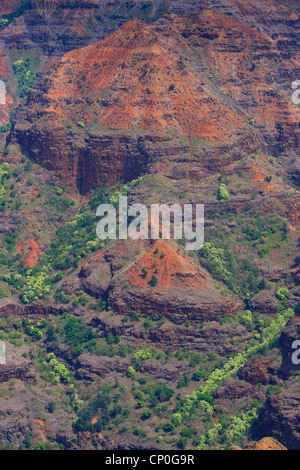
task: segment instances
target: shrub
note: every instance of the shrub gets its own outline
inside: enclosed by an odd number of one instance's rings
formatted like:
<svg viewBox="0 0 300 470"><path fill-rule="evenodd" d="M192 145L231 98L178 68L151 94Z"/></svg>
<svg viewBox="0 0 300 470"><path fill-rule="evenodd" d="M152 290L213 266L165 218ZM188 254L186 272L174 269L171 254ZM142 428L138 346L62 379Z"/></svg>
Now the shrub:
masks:
<svg viewBox="0 0 300 470"><path fill-rule="evenodd" d="M196 370L193 375L192 378L192 380L196 381L200 381L200 380L203 376L203 372L200 370Z"/></svg>
<svg viewBox="0 0 300 470"><path fill-rule="evenodd" d="M9 22L9 20L4 18L1 18L0 21L0 29L3 29Z"/></svg>
<svg viewBox="0 0 300 470"><path fill-rule="evenodd" d="M283 287L279 289L278 290L276 293L276 297L280 300L285 300L287 299L289 295L289 290L285 287Z"/></svg>
<svg viewBox="0 0 300 470"><path fill-rule="evenodd" d="M153 287L155 287L158 283L158 278L155 273L154 275L153 273L151 280L150 279L149 284Z"/></svg>
<svg viewBox="0 0 300 470"><path fill-rule="evenodd" d="M87 346L92 340L98 337L94 332L91 327L86 325L84 321L80 318L71 317L73 318L69 318L63 327L63 338L66 344L70 347L72 352L77 355L81 352L83 348Z"/></svg>
<svg viewBox="0 0 300 470"><path fill-rule="evenodd" d="M46 408L49 413L53 413L55 409L56 404L55 403L52 399L51 401L49 401Z"/></svg>
<svg viewBox="0 0 300 470"><path fill-rule="evenodd" d="M193 433L191 429L189 428L182 428L181 435L184 437L190 438L191 437Z"/></svg>
<svg viewBox="0 0 300 470"><path fill-rule="evenodd" d="M296 266L300 266L300 255L297 255L294 261L294 262Z"/></svg>
<svg viewBox="0 0 300 470"><path fill-rule="evenodd" d="M166 383L158 383L154 385L154 386L150 391L151 398L153 399L153 398L160 402L169 401L172 397L174 395L174 391L171 389L167 387Z"/></svg>
<svg viewBox="0 0 300 470"><path fill-rule="evenodd" d="M178 449L184 449L188 443L188 438L186 437L181 437L176 443Z"/></svg>
<svg viewBox="0 0 300 470"><path fill-rule="evenodd" d="M127 372L127 377L131 378L134 377L135 373L136 373L135 369L131 366L129 366Z"/></svg>
<svg viewBox="0 0 300 470"><path fill-rule="evenodd" d="M168 422L164 424L163 427L164 432L168 433L171 432L175 431L175 427L173 423L172 422Z"/></svg>
<svg viewBox="0 0 300 470"><path fill-rule="evenodd" d="M111 418L114 414L118 413L120 409L111 410L109 413L109 407L111 400L109 396L104 392L99 392L95 398L84 408L79 411L78 416L76 420L73 424L73 428L75 432L77 432L89 430L99 432L108 424ZM96 422L92 423L94 417L97 416Z"/></svg>
<svg viewBox="0 0 300 470"><path fill-rule="evenodd" d="M152 327L153 324L151 320L149 319L145 319L145 321L143 323L143 328L148 329L151 327Z"/></svg>
<svg viewBox="0 0 300 470"><path fill-rule="evenodd" d="M70 374L68 370L63 363L58 362L54 354L55 353L49 353L46 357L45 361L42 363L45 365L50 369L49 376L54 383L64 382L68 382L70 378Z"/></svg>
<svg viewBox="0 0 300 470"><path fill-rule="evenodd" d="M227 187L224 183L220 183L217 193L217 199L220 200L225 200L229 199L229 193Z"/></svg>
<svg viewBox="0 0 300 470"><path fill-rule="evenodd" d="M133 433L135 435L139 437L147 437L147 432L139 428L136 428Z"/></svg>
<svg viewBox="0 0 300 470"><path fill-rule="evenodd" d="M149 410L145 411L141 416L142 421L143 420L147 420L148 419L152 416L152 412Z"/></svg>
<svg viewBox="0 0 300 470"><path fill-rule="evenodd" d="M146 278L148 273L148 271L144 268L146 267L142 267L142 278Z"/></svg>
<svg viewBox="0 0 300 470"><path fill-rule="evenodd" d="M49 277L46 273L42 272L36 275L31 275L29 270L27 277L24 291L21 295L21 301L24 303L29 303L36 300L42 298L50 292Z"/></svg>
<svg viewBox="0 0 300 470"><path fill-rule="evenodd" d="M135 312L132 312L130 316L131 321L134 322L139 321L139 320L141 316L141 315Z"/></svg>
<svg viewBox="0 0 300 470"><path fill-rule="evenodd" d="M142 350L138 350L135 354L134 352L133 358L134 362L138 364L152 357L152 352L148 349L140 349Z"/></svg>
<svg viewBox="0 0 300 470"><path fill-rule="evenodd" d="M300 302L299 302L295 305L294 310L296 315L300 315Z"/></svg>
<svg viewBox="0 0 300 470"><path fill-rule="evenodd" d="M182 422L182 417L181 413L174 413L171 418L173 423L175 426L179 426Z"/></svg>

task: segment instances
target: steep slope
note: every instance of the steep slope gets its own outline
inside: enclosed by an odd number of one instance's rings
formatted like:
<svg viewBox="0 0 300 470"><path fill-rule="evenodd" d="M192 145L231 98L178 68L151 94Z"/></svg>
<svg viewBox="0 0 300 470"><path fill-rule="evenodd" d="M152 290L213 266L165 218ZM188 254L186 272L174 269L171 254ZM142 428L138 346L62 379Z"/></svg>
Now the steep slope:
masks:
<svg viewBox="0 0 300 470"><path fill-rule="evenodd" d="M145 316L152 315L159 317L164 317L176 322L183 323L190 321L197 323L235 315L241 305L232 298L223 296L215 287L209 274L188 257L179 252L166 241L159 240L151 246L144 246L140 242L138 256L130 260L130 264L121 269L123 257L128 257L128 252L133 251L133 242L121 243L103 249L82 266L78 273L78 279L73 282L68 282L66 286L66 293L79 289L83 289L89 294L97 298L107 299L109 309L121 315L130 315L133 310Z"/></svg>
<svg viewBox="0 0 300 470"><path fill-rule="evenodd" d="M206 9L217 8L226 14L266 33L292 36L299 34L299 14L293 12L284 6L278 6L274 0L265 0L263 5L257 0L248 0L241 2L237 0L186 0L158 0L146 2L142 0L135 0L130 2L123 0L104 1L96 0L85 0L80 2L73 0L54 0L50 1L42 0L33 0L29 2L25 2L26 6L24 13L18 16L0 32L0 37L4 43L10 42L10 47L39 47L45 55L59 55L72 49L96 42L106 37L131 18L137 18L151 22L169 12L177 14L192 13L198 13ZM6 1L2 6L2 16L17 11L21 2Z"/></svg>
<svg viewBox="0 0 300 470"><path fill-rule="evenodd" d="M298 0L277 0L277 2L291 9L298 10L300 9Z"/></svg>
<svg viewBox="0 0 300 470"><path fill-rule="evenodd" d="M0 339L5 341L10 360L0 367L0 448L31 449L228 449L299 449L299 380L297 366L291 366L291 344L299 335L300 281L299 249L300 204L299 191L299 107L291 103L292 83L299 75L298 47L299 15L270 1L246 0L144 2L140 1L53 1L28 2L28 9L0 30L4 73L18 104L18 94L24 97L11 129L10 143L1 157L0 226ZM203 203L205 207L205 244L200 251L186 253L184 240L98 242L96 208L101 203L116 203L119 194L127 194L129 203ZM37 72L52 67L27 95L33 84L33 63ZM174 11L160 19L166 9Z"/></svg>
<svg viewBox="0 0 300 470"><path fill-rule="evenodd" d="M20 7L21 3L22 3L21 0L5 0L1 2L0 9L0 13L1 15L5 15L9 14Z"/></svg>
<svg viewBox="0 0 300 470"><path fill-rule="evenodd" d="M217 8L227 15L268 34L273 37L278 39L278 48L289 57L298 51L297 47L299 35L299 15L284 7L279 7L271 0L265 1L263 7L255 0L249 0L243 3L231 0L221 0L215 1L203 0L182 2L181 0L158 0L146 2L142 0L137 0L130 2L123 0L108 1L90 0L80 2L72 0L59 0L45 1L27 0L22 3L18 1L9 1L1 3L0 48L3 53L9 57L8 61L10 72L6 82L10 84L10 94L12 98L9 111L11 116L21 97L22 99L37 77L49 69L64 53L90 44L94 44L110 35L131 18L136 18L150 23L166 14L173 12L177 14L190 13L197 14L208 9ZM13 64L21 58L26 61L26 69L21 77ZM2 117L3 124L9 127L9 117L6 112ZM5 130L2 136L2 142L7 134ZM30 72L30 77L24 73Z"/></svg>
<svg viewBox="0 0 300 470"><path fill-rule="evenodd" d="M232 19L213 9L200 16L171 17L151 25L138 21L129 22L103 42L66 54L28 95L18 112L11 131L11 142L18 142L27 155L50 170L55 170L65 184L83 194L100 184L133 179L144 171L153 159L170 159L179 161L183 155L193 162L194 172L220 171L227 165L239 159L247 152L271 152L275 155L294 152L298 144L299 110L287 98L288 91L282 90L293 76L298 66L294 59L287 60L277 47L278 42ZM207 161L206 150L215 150L215 156ZM278 69L285 69L285 80L277 76ZM219 155L226 153L226 158L221 160Z"/></svg>

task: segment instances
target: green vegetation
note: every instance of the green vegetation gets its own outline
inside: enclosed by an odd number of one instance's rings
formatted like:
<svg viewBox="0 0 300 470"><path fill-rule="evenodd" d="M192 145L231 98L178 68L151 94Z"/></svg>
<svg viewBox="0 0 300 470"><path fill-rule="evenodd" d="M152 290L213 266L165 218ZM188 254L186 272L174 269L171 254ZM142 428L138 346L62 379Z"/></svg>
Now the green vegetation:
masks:
<svg viewBox="0 0 300 470"><path fill-rule="evenodd" d="M218 421L212 420L217 408L215 404L215 394L219 387L226 381L237 374L238 370L254 355L264 354L275 345L283 327L294 314L293 310L284 308L284 300L282 300L279 314L266 326L261 330L261 335L255 342L251 342L245 352L236 354L227 360L212 353L206 357L191 351L176 351L164 356L155 349L135 347L133 351L126 350L125 354L131 356L131 364L123 377L132 383L131 390L126 388L126 409L118 404L120 397L124 395L124 389L117 380L114 388L99 384L91 385L91 393L86 393L86 387L76 390L71 368L53 353L45 354L39 344L47 344L47 349L63 344L67 347L74 359L86 349L95 354L98 341L106 341L109 346L119 347L120 341L115 334L103 339L98 337L90 326L85 323L83 319L66 313L57 317L35 321L25 317L18 325L15 319L2 319L7 331L6 335L12 338L16 331L37 345L37 359L40 364L42 377L55 391L57 387L64 387L66 404L74 411L73 428L75 434L84 431L109 433L113 429L118 433L131 433L143 440L147 435L137 421L148 423L151 429L155 424L156 441L169 443L173 441L178 449L189 448L205 449L214 446L237 443L249 433L258 416L260 402L253 404L252 408L224 416L220 415ZM183 383L180 391L197 383L197 387L193 392L178 393L169 383L151 380L141 369L156 360L160 364L169 360L186 361L191 369L183 374ZM47 413L56 413L58 404L52 403L50 397L46 405ZM191 380L198 370L199 376L196 381ZM244 316L251 319L250 312L246 311ZM11 325L8 331L9 320Z"/></svg>
<svg viewBox="0 0 300 470"><path fill-rule="evenodd" d="M269 287L268 283L261 277L259 269L255 260L255 253L260 258L268 259L272 254L274 250L279 250L283 251L290 243L289 236L289 232L286 221L276 214L270 214L266 216L255 215L249 216L245 215L231 216L224 217L225 220L234 220L235 225L231 233L224 232L222 217L217 221L214 231L206 233L206 241L199 253L202 262L205 261L208 269L216 280L222 281L229 288L244 299L257 293L261 290ZM242 246L242 250L238 249Z"/></svg>
<svg viewBox="0 0 300 470"><path fill-rule="evenodd" d="M135 179L130 182L124 185L123 184L121 189L114 192L112 196L109 199L109 203L114 205L118 204L120 195L121 196L123 196L127 195L128 191L134 187L141 183L144 177L142 176L141 176L136 179Z"/></svg>
<svg viewBox="0 0 300 470"><path fill-rule="evenodd" d="M30 58L23 59L22 57L16 57L13 62L13 70L18 82L18 90L20 98L24 97L32 87L34 83L34 76L30 68Z"/></svg>
<svg viewBox="0 0 300 470"><path fill-rule="evenodd" d="M220 183L218 188L217 195L217 199L221 200L225 200L229 199L229 193L227 187L224 183Z"/></svg>
<svg viewBox="0 0 300 470"><path fill-rule="evenodd" d="M155 287L158 283L158 278L156 274L153 274L150 281L149 280L149 284L153 287Z"/></svg>
<svg viewBox="0 0 300 470"><path fill-rule="evenodd" d="M21 301L26 304L37 300L42 298L49 293L51 289L49 277L45 272L41 272L36 275L31 275L31 271L28 271L26 277L25 286L24 290L20 296Z"/></svg>
<svg viewBox="0 0 300 470"><path fill-rule="evenodd" d="M87 406L81 409L78 413L78 417L74 423L73 428L76 433L79 432L86 431L99 432L107 428L108 425L116 424L124 414L125 410L118 404L112 404L112 400L109 394L109 388L98 393L95 398L91 399Z"/></svg>
<svg viewBox="0 0 300 470"><path fill-rule="evenodd" d="M63 334L62 336L64 341L70 348L72 352L76 355L81 354L85 348L88 349L96 345L95 339L98 337L94 332L91 327L87 326L82 319L78 318L70 317L66 322L63 327Z"/></svg>
<svg viewBox="0 0 300 470"><path fill-rule="evenodd" d="M249 358L263 350L265 350L271 347L277 339L282 329L289 319L293 317L294 313L293 309L288 309L279 313L274 321L271 322L270 326L265 328L262 333L261 341L254 346L250 348L244 353L239 353L233 357L224 365L222 369L216 369L205 383L205 385L200 387L196 393L196 395L192 395L193 399L199 393L208 393L210 394L216 391L219 386L227 379L231 377L246 363Z"/></svg>
<svg viewBox="0 0 300 470"><path fill-rule="evenodd" d="M10 23L15 19L23 15L24 12L29 8L31 4L31 0L27 0L23 1L19 8L8 14L3 15L0 19L0 29L4 28L6 26Z"/></svg>
<svg viewBox="0 0 300 470"><path fill-rule="evenodd" d="M8 176L9 168L9 164L5 162L0 165L0 200L2 199L6 192L4 187L3 184L4 179Z"/></svg>
<svg viewBox="0 0 300 470"><path fill-rule="evenodd" d="M24 267L24 257L16 251L20 241L25 244L23 224L14 231L1 234L0 272L0 296L8 296L27 304L44 299L58 304L58 312L63 311L60 304L65 304L65 314L47 315L46 320L30 314L21 318L9 316L0 319L0 339L8 341L16 347L22 347L39 373L39 381L46 394L42 412L37 413L38 403L29 404L29 409L35 409L35 416L65 416L64 425L73 425L73 440L82 431L101 432L108 438L112 435L156 442L169 448L188 449L224 448L229 444L240 444L249 438L263 401L232 398L232 409L222 410L216 393L219 388L236 375L251 357L278 352L278 338L284 325L294 313L288 306L293 284L288 278L285 283L266 281L258 267L262 258L266 264L273 259L275 249L283 258L291 247L288 227L284 220L275 214L260 215L250 211L240 215L230 214L212 216L213 227L206 235L206 243L198 254L201 265L209 270L222 294L234 293L245 302L245 310L241 310L236 316L220 319L220 340L229 348L223 358L213 351L206 355L192 350L189 343L176 347L165 339L163 345L156 341L157 347L149 347L148 338L167 338L172 321L153 315L145 316L144 312L128 312L126 316L120 317L107 310L107 298L94 298L79 287L64 289L64 284L84 260L104 245L95 238L96 219L94 210L102 202L117 203L120 194L126 195L141 179L111 188L103 187L93 191L88 202L79 205L68 197L64 188L39 185L34 163L23 158L18 168L5 168L2 183L5 192L1 200L4 213L11 214L15 209L16 199L22 193L22 210L37 208L38 220L32 219L31 234L39 242L46 233L47 250L34 268ZM250 298L262 289L270 289L280 304L279 315L267 317L246 307ZM85 382L78 381L77 370L84 354L100 364L111 364L118 371L112 381L112 375L96 371L89 376L88 368L79 368ZM149 281L152 286L158 285L154 256L152 269L143 267L139 275ZM210 323L195 324L190 319L185 326L180 324L179 329L203 328L209 333ZM115 267L122 274L123 267L129 264L125 257L117 260ZM40 234L37 230L53 220L57 221L50 234L49 228ZM24 448L40 447L27 436L23 443ZM246 332L241 344L235 334L235 326ZM291 264L299 265L293 251L290 255ZM2 396L13 396L13 390L7 387ZM32 189L38 189L38 195L31 197ZM268 387L268 393L277 393L277 389ZM158 375L166 369L166 377ZM228 334L227 341L221 336Z"/></svg>
<svg viewBox="0 0 300 470"><path fill-rule="evenodd" d="M65 382L69 382L70 378L70 374L68 370L65 365L57 360L54 354L55 353L49 353L46 357L45 361L43 361L43 363L44 369L49 370L49 377L53 382L54 383Z"/></svg>
<svg viewBox="0 0 300 470"><path fill-rule="evenodd" d="M102 248L106 242L100 242L96 235L96 227L98 220L95 214L95 209L100 203L107 202L115 203L121 195L127 194L130 189L142 181L142 177L124 185L120 185L120 189L113 188L109 191L103 188L92 195L89 203L82 206L81 210L76 212L76 203L64 195L64 189L46 185L40 189L35 204L44 211L46 219L56 218L60 222L69 212L69 221L64 224L58 224L58 229L50 241L48 249L44 256L40 258L37 266L31 269L26 268L22 264L20 255L15 253L17 240L21 234L17 231L4 234L2 246L6 247L8 253L0 255L0 264L11 267L10 272L5 275L4 279L13 289L14 294L18 288L20 301L26 304L43 298L53 293L54 301L61 303L68 303L72 302L74 306L85 305L93 299L83 295L68 297L64 295L59 284L66 272L75 270L80 262L92 253ZM0 188L0 194L2 193L4 211L10 209L7 189L3 184ZM8 163L3 163L0 168L0 183L10 177ZM94 301L90 306L95 310L102 311L106 306L104 301ZM29 159L22 171L31 171L33 164ZM18 184L19 171L13 170L14 181ZM14 275L16 271L20 277L16 287ZM30 184L35 185L33 177Z"/></svg>
<svg viewBox="0 0 300 470"><path fill-rule="evenodd" d="M11 127L11 123L10 122L2 126L0 126L0 132L3 133L7 132L10 128Z"/></svg>
<svg viewBox="0 0 300 470"><path fill-rule="evenodd" d="M4 17L0 18L0 29L2 29L9 24L9 20L6 18L2 18Z"/></svg>

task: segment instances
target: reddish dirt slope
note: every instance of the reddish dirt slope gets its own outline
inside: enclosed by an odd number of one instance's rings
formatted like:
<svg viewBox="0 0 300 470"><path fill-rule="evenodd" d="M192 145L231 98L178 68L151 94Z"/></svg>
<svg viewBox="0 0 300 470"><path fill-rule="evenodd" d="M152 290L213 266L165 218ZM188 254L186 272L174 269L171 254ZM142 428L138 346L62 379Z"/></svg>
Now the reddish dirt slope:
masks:
<svg viewBox="0 0 300 470"><path fill-rule="evenodd" d="M299 64L293 59L286 58L278 48L278 41L232 18L214 8L199 15L170 16L151 25L138 20L129 21L113 34L100 43L67 53L38 84L18 112L11 134L11 140L19 142L32 157L48 169L53 170L61 177L64 183L83 194L102 183L115 183L122 179L126 181L134 178L147 169L153 158L170 156L174 160L191 151L187 144L197 141L198 145L193 151L192 157L202 169L222 171L220 157L226 144L230 163L239 158L238 152L258 151L268 145L271 152L294 152L298 141L300 113L276 83L279 64L291 77ZM214 161L207 161L203 154L203 148L216 149Z"/></svg>
<svg viewBox="0 0 300 470"><path fill-rule="evenodd" d="M102 298L107 300L109 308L117 314L128 315L135 311L145 315L165 317L169 319L183 323L189 320L196 322L207 321L236 314L239 306L231 297L225 297L217 290L209 273L196 264L190 257L184 255L172 246L169 242L161 239L149 246L148 242L134 242L130 240L110 245L91 257L91 258L81 265L78 274L65 284L66 293L82 289L97 298Z"/></svg>

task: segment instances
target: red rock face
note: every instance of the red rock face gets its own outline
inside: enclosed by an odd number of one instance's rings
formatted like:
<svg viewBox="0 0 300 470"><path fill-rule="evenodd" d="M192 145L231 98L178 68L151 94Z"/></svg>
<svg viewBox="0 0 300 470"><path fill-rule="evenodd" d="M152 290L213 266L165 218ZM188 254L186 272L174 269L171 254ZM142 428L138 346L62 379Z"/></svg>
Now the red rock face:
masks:
<svg viewBox="0 0 300 470"><path fill-rule="evenodd" d="M13 102L13 100L11 96L7 93L6 84L5 87L5 99L6 103L4 105L1 101L0 108L0 126L7 124L8 121L9 123L9 114L10 108ZM8 77L9 69L9 61L7 56L0 48L0 79L3 80L7 78ZM3 135L0 135L0 140L4 143L4 139ZM1 86L1 88L1 93L3 90Z"/></svg>
<svg viewBox="0 0 300 470"><path fill-rule="evenodd" d="M238 303L230 297L225 297L215 288L214 283L210 275L190 258L171 246L170 242L159 240L152 245L145 244L140 241L138 243L130 241L114 244L102 250L81 266L77 277L65 284L66 292L83 289L94 297L107 299L109 308L117 314L128 315L135 311L145 316L149 315L163 317L182 323L192 319L195 323L207 320L212 320L236 314L239 307ZM132 258L128 265L121 260Z"/></svg>
<svg viewBox="0 0 300 470"><path fill-rule="evenodd" d="M198 16L171 17L151 25L135 20L128 22L111 36L100 43L67 53L29 94L27 99L19 111L11 133L11 140L18 142L28 155L50 170L54 170L71 189L84 194L100 184L133 179L146 170L154 159L167 158L178 159L191 153L190 143L199 141L189 158L195 161L194 172L220 171L250 149L256 151L268 147L275 153L280 151L293 152L297 145L300 118L298 109L280 92L276 82L269 79L276 60L291 76L296 63L286 59L278 48L278 43L265 34L257 31L225 15L216 9L211 9ZM214 161L208 161L202 149L215 149ZM227 161L219 157L226 147Z"/></svg>
<svg viewBox="0 0 300 470"><path fill-rule="evenodd" d="M240 379L255 385L260 383L266 386L269 382L268 363L268 359L255 358L251 358L243 368L239 372L239 377Z"/></svg>
<svg viewBox="0 0 300 470"><path fill-rule="evenodd" d="M299 450L299 416L300 388L299 382L295 380L288 388L279 393L273 395L268 398L261 412L258 423L258 428L259 436L264 435L270 435L270 430L272 430L273 435L280 437L282 444L286 446L288 450Z"/></svg>
<svg viewBox="0 0 300 470"><path fill-rule="evenodd" d="M287 450L287 448L280 443L280 442L275 439L271 437L264 437L264 438L257 442L249 443L251 444L247 445L246 450L263 450L267 451L280 450Z"/></svg>
<svg viewBox="0 0 300 470"><path fill-rule="evenodd" d="M17 9L21 4L22 3L21 0L5 0L1 2L0 7L0 14L1 16L7 14L8 14Z"/></svg>

